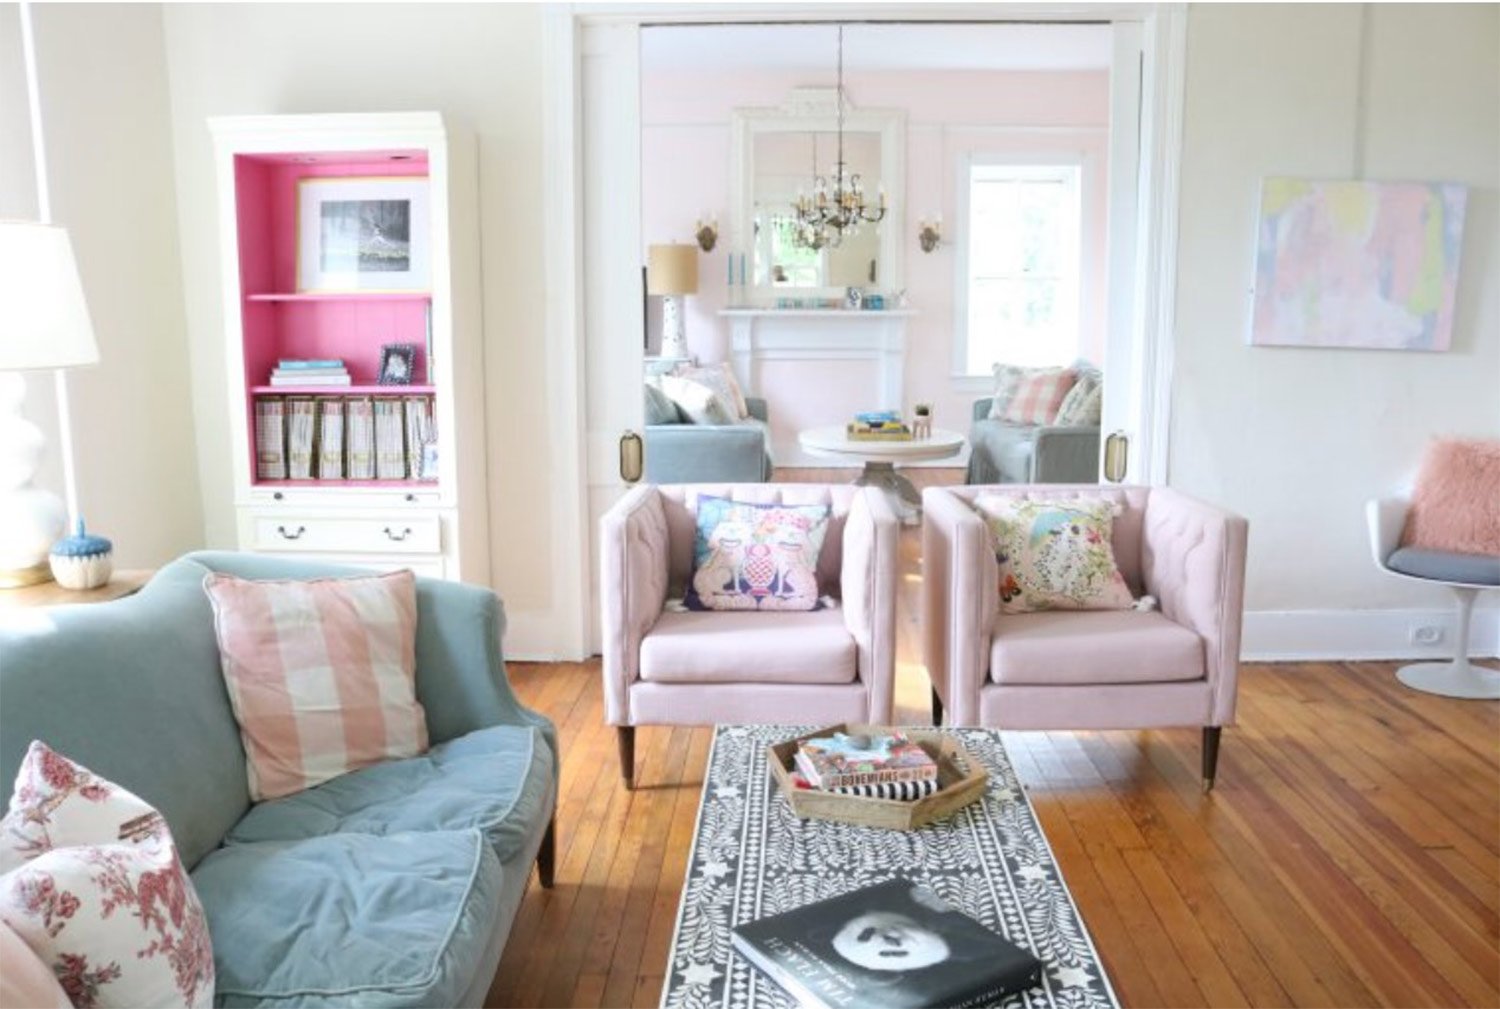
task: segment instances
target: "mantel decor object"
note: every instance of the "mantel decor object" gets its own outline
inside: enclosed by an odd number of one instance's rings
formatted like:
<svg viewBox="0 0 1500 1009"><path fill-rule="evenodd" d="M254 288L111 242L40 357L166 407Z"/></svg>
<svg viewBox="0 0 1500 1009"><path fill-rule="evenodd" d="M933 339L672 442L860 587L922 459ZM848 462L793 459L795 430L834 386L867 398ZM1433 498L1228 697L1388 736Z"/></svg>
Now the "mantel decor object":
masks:
<svg viewBox="0 0 1500 1009"><path fill-rule="evenodd" d="M663 327L660 356L665 357L685 358L690 356L685 334L685 321L683 315L683 297L698 292L698 248L693 244L659 244L648 248L647 281L647 294L662 297L662 315Z"/></svg>

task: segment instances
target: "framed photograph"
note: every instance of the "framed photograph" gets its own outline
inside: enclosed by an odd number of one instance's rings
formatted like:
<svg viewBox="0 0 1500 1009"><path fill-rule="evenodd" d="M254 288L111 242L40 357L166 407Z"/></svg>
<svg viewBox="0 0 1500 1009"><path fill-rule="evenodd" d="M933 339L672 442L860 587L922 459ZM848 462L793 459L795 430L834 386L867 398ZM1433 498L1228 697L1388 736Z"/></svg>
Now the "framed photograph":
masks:
<svg viewBox="0 0 1500 1009"><path fill-rule="evenodd" d="M297 289L301 292L396 292L429 290L431 281L431 246L429 180L423 177L354 178L312 177L299 180L298 203Z"/></svg>
<svg viewBox="0 0 1500 1009"><path fill-rule="evenodd" d="M389 344L382 347L377 381L379 385L405 386L414 384L416 348L411 344Z"/></svg>

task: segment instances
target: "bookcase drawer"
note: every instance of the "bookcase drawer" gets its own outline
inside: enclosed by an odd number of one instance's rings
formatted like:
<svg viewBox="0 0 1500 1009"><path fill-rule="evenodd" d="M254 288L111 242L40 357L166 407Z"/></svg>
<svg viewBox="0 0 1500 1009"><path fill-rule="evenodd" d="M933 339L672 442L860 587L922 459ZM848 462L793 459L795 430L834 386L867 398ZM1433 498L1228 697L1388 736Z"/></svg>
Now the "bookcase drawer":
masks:
<svg viewBox="0 0 1500 1009"><path fill-rule="evenodd" d="M439 517L394 514L381 516L302 516L286 513L257 514L253 519L253 548L257 550L308 553L317 552L381 554L436 554L441 552L441 521Z"/></svg>

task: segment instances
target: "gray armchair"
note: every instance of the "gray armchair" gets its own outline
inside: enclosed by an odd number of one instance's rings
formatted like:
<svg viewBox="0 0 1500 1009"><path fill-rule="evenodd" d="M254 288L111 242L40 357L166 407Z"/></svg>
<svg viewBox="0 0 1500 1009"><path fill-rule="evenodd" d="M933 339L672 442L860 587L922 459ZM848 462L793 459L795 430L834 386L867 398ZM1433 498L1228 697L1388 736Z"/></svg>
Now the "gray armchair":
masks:
<svg viewBox="0 0 1500 1009"><path fill-rule="evenodd" d="M760 483L770 480L773 466L766 400L755 397L745 397L750 417L730 425L698 425L687 422L679 415L674 419L648 416L644 434L645 460L645 482L652 484L709 483Z"/></svg>
<svg viewBox="0 0 1500 1009"><path fill-rule="evenodd" d="M1018 484L1066 483L1095 483L1098 475L1100 444L1100 427L1063 427L1017 424L989 418L991 397L975 401L970 435L971 453L966 479L967 484L1013 483Z"/></svg>

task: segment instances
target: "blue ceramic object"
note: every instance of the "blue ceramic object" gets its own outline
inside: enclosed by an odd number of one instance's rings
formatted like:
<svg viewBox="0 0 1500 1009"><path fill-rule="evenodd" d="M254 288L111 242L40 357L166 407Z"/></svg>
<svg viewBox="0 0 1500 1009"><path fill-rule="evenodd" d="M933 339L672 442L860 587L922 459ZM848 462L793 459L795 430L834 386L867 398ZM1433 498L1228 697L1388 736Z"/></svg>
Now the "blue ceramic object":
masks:
<svg viewBox="0 0 1500 1009"><path fill-rule="evenodd" d="M109 539L87 533L82 518L77 521L74 534L59 541L52 547L50 561L53 576L60 585L66 588L81 590L96 588L107 583L112 573L112 544Z"/></svg>

